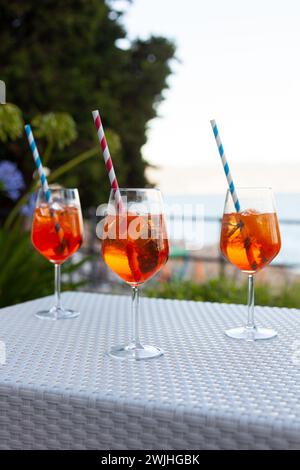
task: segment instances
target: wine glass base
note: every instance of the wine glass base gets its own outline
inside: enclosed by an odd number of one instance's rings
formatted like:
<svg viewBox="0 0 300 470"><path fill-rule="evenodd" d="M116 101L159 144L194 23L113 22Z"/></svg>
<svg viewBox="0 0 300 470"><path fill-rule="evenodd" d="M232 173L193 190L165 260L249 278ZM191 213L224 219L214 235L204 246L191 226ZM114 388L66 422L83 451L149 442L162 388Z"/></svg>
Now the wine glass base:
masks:
<svg viewBox="0 0 300 470"><path fill-rule="evenodd" d="M80 312L69 309L59 308L54 307L49 310L40 311L35 313L35 316L41 319L50 320L59 320L72 319L78 317L80 314Z"/></svg>
<svg viewBox="0 0 300 470"><path fill-rule="evenodd" d="M225 334L229 337L235 339L243 340L251 342L251 341L271 339L277 336L277 332L275 330L267 328L259 328L257 327L253 328L241 327L233 328L225 331Z"/></svg>
<svg viewBox="0 0 300 470"><path fill-rule="evenodd" d="M130 360L134 361L145 360L149 359L156 358L164 354L163 350L159 348L153 346L145 345L146 346L139 345L138 347L132 344L127 345L123 345L114 347L108 352L108 356L122 360Z"/></svg>

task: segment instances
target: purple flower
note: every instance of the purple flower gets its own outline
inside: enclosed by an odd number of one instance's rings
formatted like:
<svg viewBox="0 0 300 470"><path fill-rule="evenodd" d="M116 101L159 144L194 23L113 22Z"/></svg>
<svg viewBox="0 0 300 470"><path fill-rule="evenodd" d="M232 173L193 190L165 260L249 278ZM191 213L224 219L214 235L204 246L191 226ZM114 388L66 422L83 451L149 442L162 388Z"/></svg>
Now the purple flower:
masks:
<svg viewBox="0 0 300 470"><path fill-rule="evenodd" d="M20 212L23 216L32 217L36 206L37 193L34 193L30 195L29 196L26 204L22 206Z"/></svg>
<svg viewBox="0 0 300 470"><path fill-rule="evenodd" d="M7 160L3 160L5 161L0 162L0 190L3 190L10 199L14 201L18 199L21 193L21 190L24 189L25 185L22 173L18 169L16 164Z"/></svg>

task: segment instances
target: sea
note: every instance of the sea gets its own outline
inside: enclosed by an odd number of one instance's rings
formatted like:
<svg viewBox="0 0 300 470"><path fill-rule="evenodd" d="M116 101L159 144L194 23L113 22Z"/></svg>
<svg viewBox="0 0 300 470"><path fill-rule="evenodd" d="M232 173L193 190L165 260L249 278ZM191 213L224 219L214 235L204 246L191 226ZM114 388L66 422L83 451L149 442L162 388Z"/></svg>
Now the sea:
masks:
<svg viewBox="0 0 300 470"><path fill-rule="evenodd" d="M170 226L171 222L168 220L168 226L171 238L175 231L179 239L180 229L187 249L191 246L203 247L218 244L220 235L220 223L217 221L205 221L205 217L220 219L222 216L224 205L224 195L218 194L180 195L182 194L172 195L164 195L164 200L166 208L192 206L196 211L195 207L202 208L202 221L196 228L196 232L191 236L191 231L195 230L195 226L192 227L189 216L183 218L184 229L178 227L174 229L174 224ZM285 264L295 271L300 273L300 193L276 193L276 207L280 228L282 245L280 253L273 262L273 264ZM177 240L171 240L174 244ZM295 223L284 223L287 221Z"/></svg>

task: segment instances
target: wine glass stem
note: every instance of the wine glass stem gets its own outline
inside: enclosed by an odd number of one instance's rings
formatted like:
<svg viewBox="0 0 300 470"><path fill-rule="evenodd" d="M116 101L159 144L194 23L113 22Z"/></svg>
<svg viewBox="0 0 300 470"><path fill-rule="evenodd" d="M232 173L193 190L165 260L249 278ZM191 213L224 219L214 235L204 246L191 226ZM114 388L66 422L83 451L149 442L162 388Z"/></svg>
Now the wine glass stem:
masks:
<svg viewBox="0 0 300 470"><path fill-rule="evenodd" d="M137 286L132 286L132 344L136 347L142 347L140 342L139 333L139 290Z"/></svg>
<svg viewBox="0 0 300 470"><path fill-rule="evenodd" d="M254 279L253 274L249 274L248 277L248 312L247 329L255 329L254 316Z"/></svg>
<svg viewBox="0 0 300 470"><path fill-rule="evenodd" d="M59 264L55 264L55 304L56 310L60 309L61 307L61 265Z"/></svg>

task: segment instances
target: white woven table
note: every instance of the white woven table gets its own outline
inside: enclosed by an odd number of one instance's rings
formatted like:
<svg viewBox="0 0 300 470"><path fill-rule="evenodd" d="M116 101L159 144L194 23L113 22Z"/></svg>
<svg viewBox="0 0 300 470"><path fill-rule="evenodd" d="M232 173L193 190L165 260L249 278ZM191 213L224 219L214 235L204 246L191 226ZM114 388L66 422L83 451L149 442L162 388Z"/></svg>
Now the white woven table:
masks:
<svg viewBox="0 0 300 470"><path fill-rule="evenodd" d="M166 354L161 358L146 362L128 363L109 358L105 354L111 345L126 341L130 318L128 297L80 293L67 293L63 296L65 305L80 309L81 317L72 320L52 322L36 319L33 314L36 310L50 306L52 298L45 298L0 310L0 340L6 343L7 363L0 366L0 449L289 449L300 449L300 370L298 348L300 348L300 311L290 309L256 308L256 318L262 325L275 327L279 332L279 337L273 340L251 344L232 340L223 336L224 329L244 322L246 309L242 306L142 298L141 338L163 348Z"/></svg>

